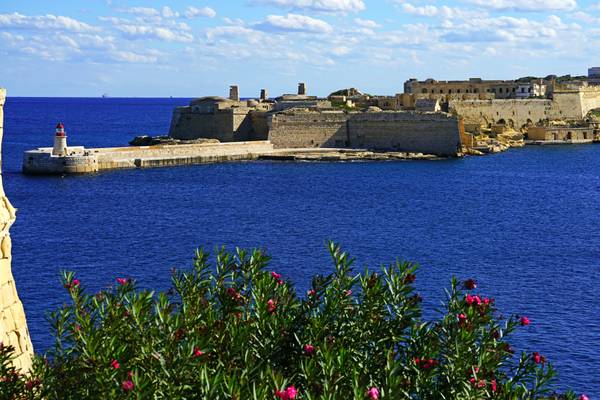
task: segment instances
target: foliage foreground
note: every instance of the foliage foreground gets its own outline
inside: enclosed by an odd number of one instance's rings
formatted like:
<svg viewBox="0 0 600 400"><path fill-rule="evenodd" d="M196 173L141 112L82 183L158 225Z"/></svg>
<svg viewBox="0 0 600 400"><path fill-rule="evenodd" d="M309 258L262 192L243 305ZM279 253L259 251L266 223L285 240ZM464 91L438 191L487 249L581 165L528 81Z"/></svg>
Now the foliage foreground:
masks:
<svg viewBox="0 0 600 400"><path fill-rule="evenodd" d="M416 265L404 262L354 275L350 256L331 242L328 247L335 267L331 275L313 277L311 290L299 297L292 283L277 273L267 269L269 258L260 251L227 253L223 248L216 253L216 266L211 266L208 253L198 249L191 271L173 271L171 291L165 293L137 290L133 281L118 277L115 287L92 295L86 293L72 273L63 273L64 284L73 302L50 316L56 339L55 345L45 357L37 357L29 374L21 375L10 367L11 347L0 348L0 399L276 399L282 400L303 399L527 399L548 398L575 399L573 392L558 396L549 392L549 384L555 372L539 353L515 355L507 339L514 331L530 324L529 318L514 316L504 319L499 317L493 300L476 294L476 282L453 280L442 313L436 321L421 321L421 299L414 289Z"/></svg>

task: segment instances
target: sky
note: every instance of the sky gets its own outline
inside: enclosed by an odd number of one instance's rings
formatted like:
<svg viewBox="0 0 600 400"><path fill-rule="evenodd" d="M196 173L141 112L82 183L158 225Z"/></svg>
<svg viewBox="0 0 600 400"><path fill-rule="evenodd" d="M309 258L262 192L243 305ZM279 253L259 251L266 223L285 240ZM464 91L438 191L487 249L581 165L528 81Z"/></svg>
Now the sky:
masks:
<svg viewBox="0 0 600 400"><path fill-rule="evenodd" d="M192 0L1 0L0 5L0 84L12 96L99 96L103 94L122 97L196 97L208 95L227 95L229 85L238 84L242 97L257 97L263 87L273 96L296 92L297 82L306 82L309 94L324 96L338 89L352 87L374 94L395 94L403 91L403 82L408 78L463 79L478 77L489 79L511 79L523 76L586 75L589 67L600 66L600 0Z"/></svg>

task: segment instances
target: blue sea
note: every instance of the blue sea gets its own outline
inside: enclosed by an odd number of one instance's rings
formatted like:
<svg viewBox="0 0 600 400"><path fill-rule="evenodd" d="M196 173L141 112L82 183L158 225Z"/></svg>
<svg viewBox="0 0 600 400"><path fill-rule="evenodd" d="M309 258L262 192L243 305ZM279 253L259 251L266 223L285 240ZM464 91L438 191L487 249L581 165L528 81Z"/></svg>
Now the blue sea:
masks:
<svg viewBox="0 0 600 400"><path fill-rule="evenodd" d="M324 242L330 238L339 242L355 256L357 268L378 266L402 258L421 264L417 282L429 313L444 299L443 291L453 276L477 279L481 293L494 298L502 311L528 316L533 324L518 331L516 351L541 352L559 370L558 389L571 388L600 399L600 153L600 145L527 147L495 155L442 161L329 163L251 162L109 172L96 175L61 177L31 177L20 174L23 150L51 145L57 121L65 123L69 144L89 147L122 146L138 134L158 135L167 133L173 107L187 104L190 99L8 98L5 108L5 131L3 149L4 188L18 212L13 230L13 269L36 351L45 352L53 342L45 315L68 300L59 280L60 270L73 270L86 288L94 290L113 285L116 277L133 277L144 287L168 288L171 267L190 267L195 247L213 248L218 245L265 248L273 256L272 267L305 289L312 274L328 272L331 268Z"/></svg>

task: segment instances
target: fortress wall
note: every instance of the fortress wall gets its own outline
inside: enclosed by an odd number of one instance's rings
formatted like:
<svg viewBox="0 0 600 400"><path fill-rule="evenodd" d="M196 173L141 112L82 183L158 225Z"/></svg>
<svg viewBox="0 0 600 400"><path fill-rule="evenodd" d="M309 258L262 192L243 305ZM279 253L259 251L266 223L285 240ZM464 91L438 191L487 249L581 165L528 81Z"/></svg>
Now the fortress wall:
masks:
<svg viewBox="0 0 600 400"><path fill-rule="evenodd" d="M6 345L12 345L16 351L15 367L25 371L30 369L33 350L28 330L23 306L18 296L11 268L11 239L9 233L9 229L16 219L15 210L5 195L0 174L0 341ZM5 98L5 90L0 88L0 144L2 139L3 129L3 109Z"/></svg>
<svg viewBox="0 0 600 400"><path fill-rule="evenodd" d="M555 111L552 119L582 119L587 113L583 113L582 104L582 93L578 91L555 91L553 94L553 104Z"/></svg>
<svg viewBox="0 0 600 400"><path fill-rule="evenodd" d="M252 131L251 136L248 140L268 140L269 128L267 118L267 113L263 111L254 111L249 114L252 122Z"/></svg>
<svg viewBox="0 0 600 400"><path fill-rule="evenodd" d="M349 141L346 124L348 117L347 113L339 112L314 112L290 111L284 113L274 114L268 117L269 133L269 139L275 148L293 148L316 147L334 148L345 147L349 146Z"/></svg>
<svg viewBox="0 0 600 400"><path fill-rule="evenodd" d="M169 136L179 139L213 138L222 141L234 141L234 121L238 126L242 124L243 119L234 120L234 115L233 110L226 110L210 113L192 112L189 107L175 108L170 129Z"/></svg>
<svg viewBox="0 0 600 400"><path fill-rule="evenodd" d="M369 113L351 114L348 123L350 146L356 148L365 148L377 150L388 150L392 149L406 152L436 154L442 156L456 156L460 150L461 146L459 127L459 120L446 114L438 113L392 112L383 112L381 113Z"/></svg>
<svg viewBox="0 0 600 400"><path fill-rule="evenodd" d="M465 125L481 125L485 126L497 124L503 121L508 125L516 129L520 129L529 123L538 123L548 119L555 119L560 113L557 109L556 105L550 100L538 99L532 99L528 100L458 100L449 102L449 111L463 118Z"/></svg>
<svg viewBox="0 0 600 400"><path fill-rule="evenodd" d="M234 109L233 114L233 137L232 141L245 141L250 140L252 133L253 128L252 124L252 120L249 114L249 110L247 109L237 110L239 109ZM226 140L220 140L223 141L228 141Z"/></svg>
<svg viewBox="0 0 600 400"><path fill-rule="evenodd" d="M589 111L600 108L600 86L593 86L586 88L581 93L581 101L582 113L585 117Z"/></svg>

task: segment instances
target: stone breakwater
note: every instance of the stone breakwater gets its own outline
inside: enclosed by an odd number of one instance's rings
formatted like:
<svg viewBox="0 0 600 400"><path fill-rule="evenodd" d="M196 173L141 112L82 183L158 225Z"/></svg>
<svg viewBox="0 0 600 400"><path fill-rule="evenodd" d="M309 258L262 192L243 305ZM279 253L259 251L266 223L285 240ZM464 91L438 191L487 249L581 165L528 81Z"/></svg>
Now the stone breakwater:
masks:
<svg viewBox="0 0 600 400"><path fill-rule="evenodd" d="M136 146L127 147L101 148L68 147L65 155L54 155L51 148L41 148L25 151L23 161L23 172L27 174L79 174L92 173L110 170L185 165L234 161L255 160L261 155L269 153L274 149L269 141L254 141L252 142L218 143L184 144L180 145Z"/></svg>
<svg viewBox="0 0 600 400"><path fill-rule="evenodd" d="M23 306L18 296L14 279L12 273L12 245L9 230L16 219L16 212L3 191L2 178L0 174L0 341L4 345L14 346L16 358L12 361L14 366L24 372L30 369L32 360L33 349L27 325ZM0 87L0 145L2 140L3 130L3 107L5 99L5 90Z"/></svg>

